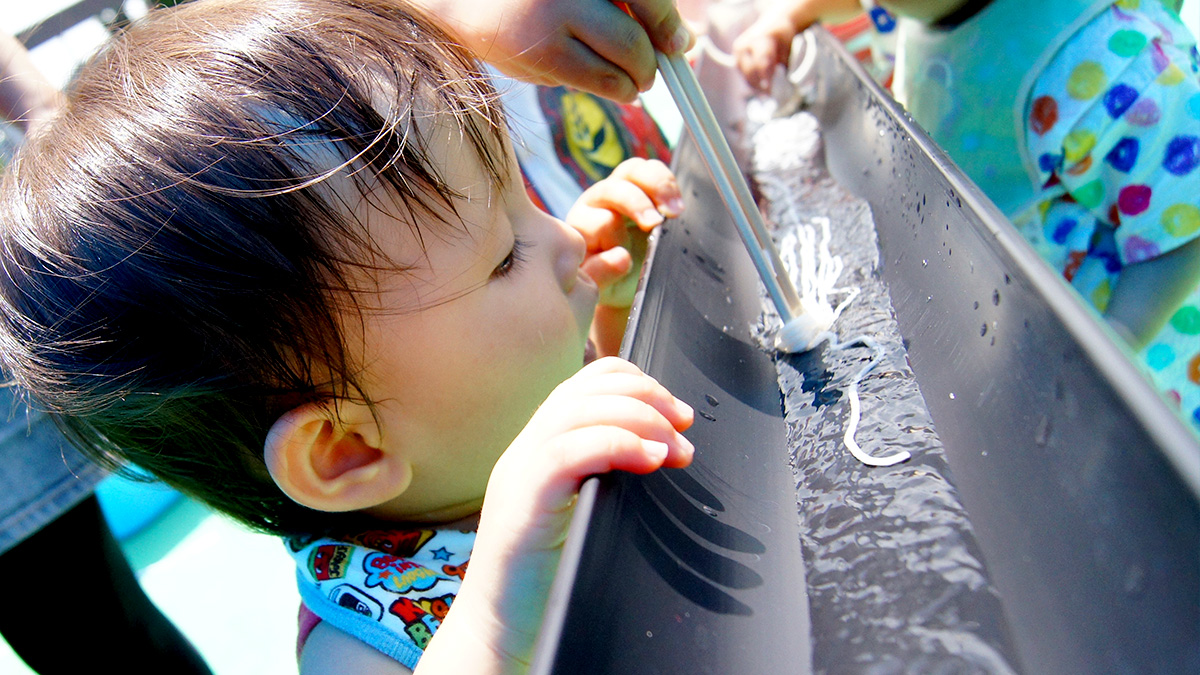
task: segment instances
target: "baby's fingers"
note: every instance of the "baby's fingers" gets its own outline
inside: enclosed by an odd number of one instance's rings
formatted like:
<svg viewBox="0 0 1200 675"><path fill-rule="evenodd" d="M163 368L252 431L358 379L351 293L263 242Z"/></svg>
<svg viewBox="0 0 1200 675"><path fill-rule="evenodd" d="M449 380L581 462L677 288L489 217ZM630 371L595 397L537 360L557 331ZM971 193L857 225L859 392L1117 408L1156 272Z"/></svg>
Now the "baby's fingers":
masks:
<svg viewBox="0 0 1200 675"><path fill-rule="evenodd" d="M543 505L566 504L578 490L580 482L589 476L619 471L641 474L649 473L663 467L681 468L690 464L693 454L692 446L674 446L651 439L646 439L627 429L617 426L593 426L568 432L557 436L552 442L547 460L541 466L547 473L541 498Z"/></svg>
<svg viewBox="0 0 1200 675"><path fill-rule="evenodd" d="M667 217L676 217L682 213L684 206L681 193L674 175L662 161L633 158L620 163L610 175L609 180L625 181L634 185L649 198L658 212Z"/></svg>
<svg viewBox="0 0 1200 675"><path fill-rule="evenodd" d="M626 217L606 207L598 207L588 203L581 199L571 210L564 221L583 236L588 252L592 253L629 245L630 235ZM654 216L661 222L661 216L656 212ZM588 189L593 191L602 183Z"/></svg>
<svg viewBox="0 0 1200 675"><path fill-rule="evenodd" d="M648 473L663 467L680 468L689 465L695 452L690 442L681 445L645 438L621 426L595 426L566 433L556 439L552 452L554 459L550 465L553 469L576 483L586 477L617 470L641 474Z"/></svg>
<svg viewBox="0 0 1200 675"><path fill-rule="evenodd" d="M632 182L617 178L611 177L588 188L581 197L579 204L568 216L568 222L578 229L583 221L584 208L599 209L631 220L642 230L650 230L664 221L663 213L646 191ZM623 218L615 218L610 222L618 224L623 222Z"/></svg>
<svg viewBox="0 0 1200 675"><path fill-rule="evenodd" d="M605 289L628 274L633 264L632 256L625 248L617 247L605 250L587 257L581 265L581 269L592 278L601 289Z"/></svg>
<svg viewBox="0 0 1200 675"><path fill-rule="evenodd" d="M669 422L676 431L683 431L690 427L694 418L694 412L691 406L676 397L665 387L655 379L645 374L633 364L617 357L606 357L591 363L559 387L552 396L567 396L588 400L585 407L592 408L592 399L616 396L629 398L648 405ZM588 423L599 423L598 418L591 416Z"/></svg>
<svg viewBox="0 0 1200 675"><path fill-rule="evenodd" d="M680 418L686 416L690 409L684 410L685 406L668 395L667 399L653 397L649 402L623 394L608 394L583 398L572 412L572 428L616 426L626 429L645 439L664 443L673 448L691 449L691 444L674 426Z"/></svg>

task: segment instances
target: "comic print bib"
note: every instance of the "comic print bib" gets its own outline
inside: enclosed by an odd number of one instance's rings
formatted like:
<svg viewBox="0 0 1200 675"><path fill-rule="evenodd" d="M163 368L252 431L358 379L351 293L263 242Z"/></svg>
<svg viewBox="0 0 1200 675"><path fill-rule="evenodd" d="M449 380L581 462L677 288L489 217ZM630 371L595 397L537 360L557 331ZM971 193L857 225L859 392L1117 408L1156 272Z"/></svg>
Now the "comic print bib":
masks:
<svg viewBox="0 0 1200 675"><path fill-rule="evenodd" d="M454 601L467 568L476 533L451 530L375 530L365 532L348 540L291 538L284 541L297 565L297 580L301 598L306 607L323 621L364 642L409 668L413 668Z"/></svg>

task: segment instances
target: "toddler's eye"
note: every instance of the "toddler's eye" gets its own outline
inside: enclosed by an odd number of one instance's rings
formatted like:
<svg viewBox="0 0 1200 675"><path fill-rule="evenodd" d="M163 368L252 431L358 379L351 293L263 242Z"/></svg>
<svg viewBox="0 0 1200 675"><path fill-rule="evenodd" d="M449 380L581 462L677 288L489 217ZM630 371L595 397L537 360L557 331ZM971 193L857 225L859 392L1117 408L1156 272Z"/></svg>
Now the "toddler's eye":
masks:
<svg viewBox="0 0 1200 675"><path fill-rule="evenodd" d="M514 239L513 247L508 254L492 272L492 278L505 277L516 271L525 260L525 250L526 244L522 241L518 239Z"/></svg>

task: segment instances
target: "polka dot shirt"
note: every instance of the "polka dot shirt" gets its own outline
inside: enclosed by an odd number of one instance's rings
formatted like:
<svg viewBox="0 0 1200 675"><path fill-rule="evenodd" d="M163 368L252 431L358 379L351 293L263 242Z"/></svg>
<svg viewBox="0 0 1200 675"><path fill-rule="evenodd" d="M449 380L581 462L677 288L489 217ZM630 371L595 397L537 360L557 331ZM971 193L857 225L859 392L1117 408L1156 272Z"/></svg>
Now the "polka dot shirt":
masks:
<svg viewBox="0 0 1200 675"><path fill-rule="evenodd" d="M1054 57L1035 84L1027 107L1026 142L1039 173L1041 193L1034 211L1013 219L1026 237L1097 310L1104 311L1124 267L1154 259L1200 237L1200 60L1195 39L1175 14L1156 0L1119 0L1077 32ZM1180 306L1170 308L1171 319L1138 356L1149 375L1200 431L1200 288L1195 288Z"/></svg>

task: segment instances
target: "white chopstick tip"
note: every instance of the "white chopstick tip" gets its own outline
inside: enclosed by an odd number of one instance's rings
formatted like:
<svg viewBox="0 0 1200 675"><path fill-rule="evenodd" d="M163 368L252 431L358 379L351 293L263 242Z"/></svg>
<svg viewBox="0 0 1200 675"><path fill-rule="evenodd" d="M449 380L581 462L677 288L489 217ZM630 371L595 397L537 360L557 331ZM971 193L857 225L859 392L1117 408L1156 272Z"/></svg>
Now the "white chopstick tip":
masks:
<svg viewBox="0 0 1200 675"><path fill-rule="evenodd" d="M779 351L787 353L803 353L815 347L821 337L831 329L835 318L833 310L826 305L812 303L813 307L806 307L807 311L786 322L777 332L775 338L775 348Z"/></svg>

